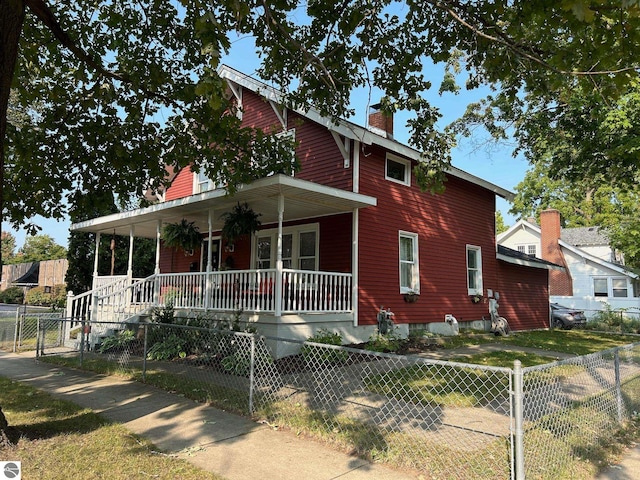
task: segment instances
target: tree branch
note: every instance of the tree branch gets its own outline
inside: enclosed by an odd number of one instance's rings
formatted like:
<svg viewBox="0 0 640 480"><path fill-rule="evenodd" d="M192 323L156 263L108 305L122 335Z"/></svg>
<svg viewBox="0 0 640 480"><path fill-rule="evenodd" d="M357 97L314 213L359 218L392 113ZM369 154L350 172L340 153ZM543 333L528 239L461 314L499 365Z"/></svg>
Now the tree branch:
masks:
<svg viewBox="0 0 640 480"><path fill-rule="evenodd" d="M72 52L78 59L97 73L102 76L125 83L130 85L134 85L134 81L126 73L114 72L105 69L101 62L97 60L87 53L63 30L55 16L44 0L25 0L24 3L35 16L51 31L54 36L61 44ZM143 87L137 89L147 96L161 100L168 105L179 108L181 106L173 99L160 93L152 91Z"/></svg>

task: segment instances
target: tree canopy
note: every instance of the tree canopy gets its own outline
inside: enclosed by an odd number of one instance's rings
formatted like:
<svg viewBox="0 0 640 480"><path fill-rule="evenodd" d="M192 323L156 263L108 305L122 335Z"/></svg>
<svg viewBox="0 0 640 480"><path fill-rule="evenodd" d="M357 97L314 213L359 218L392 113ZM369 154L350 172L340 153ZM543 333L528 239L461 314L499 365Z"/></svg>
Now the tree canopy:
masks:
<svg viewBox="0 0 640 480"><path fill-rule="evenodd" d="M267 132L241 128L237 116L229 113L229 92L215 71L223 54L230 49L232 32L253 36L262 62L258 74L288 93L287 102L300 107L312 106L333 118L351 115L350 94L356 87L378 88L384 97L382 109L412 111L410 144L424 153L424 162L415 172L423 188L440 189L457 134L468 134L472 123L484 124L497 139L514 132L523 150L535 157L540 143L561 129L564 136L581 142L596 138L603 118L610 118L611 127L631 123L623 143L608 149L598 164L588 155L566 155L555 168L579 175L617 163L621 167L602 170L603 181L628 181L637 174L638 150L625 147L633 142L637 121L606 116L637 87L640 20L637 0L481 1L446 0L392 2L388 0L292 2L288 0L232 2L87 1L57 3L44 0L13 0L0 3L0 62L0 127L4 183L12 186L1 194L3 219L22 227L34 214L57 218L66 215L65 199L73 192L86 193L110 189L123 198L163 184L166 163L178 169L192 162L231 189L269 172L294 169L287 145L271 141ZM439 110L426 99L427 91L454 92L486 85L495 92L486 102L471 105L463 121L446 130L438 130ZM17 91L14 109L27 115L20 122L6 123L10 85ZM446 64L443 78L432 78L430 64Z"/></svg>
<svg viewBox="0 0 640 480"><path fill-rule="evenodd" d="M15 256L16 250L17 245L15 236L9 232L2 232L0 235L0 244L3 264L9 264L13 262L13 257Z"/></svg>

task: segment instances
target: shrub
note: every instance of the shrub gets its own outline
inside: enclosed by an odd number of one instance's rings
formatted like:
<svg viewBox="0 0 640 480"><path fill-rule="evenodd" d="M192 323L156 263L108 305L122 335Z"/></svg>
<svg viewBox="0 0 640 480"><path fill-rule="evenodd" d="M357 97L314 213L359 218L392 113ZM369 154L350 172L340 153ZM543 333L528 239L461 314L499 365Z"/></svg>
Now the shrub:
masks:
<svg viewBox="0 0 640 480"><path fill-rule="evenodd" d="M377 352L397 352L402 345L403 341L399 335L392 331L385 334L376 333L372 335L367 342L366 347L369 350Z"/></svg>
<svg viewBox="0 0 640 480"><path fill-rule="evenodd" d="M593 317L587 324L586 328L593 330L598 330L619 333L640 333L640 320L632 319L625 315L627 309L622 309L614 310L609 304L605 303L602 310L596 313Z"/></svg>
<svg viewBox="0 0 640 480"><path fill-rule="evenodd" d="M10 287L0 293L0 303L13 304L22 304L24 301L24 290L20 287Z"/></svg>
<svg viewBox="0 0 640 480"><path fill-rule="evenodd" d="M250 373L251 365L251 355L249 350L242 350L238 349L234 353L223 358L221 363L225 371L233 375L248 377ZM273 359L267 354L263 353L261 354L257 354L254 360L255 365L259 366L259 368L264 368L264 366L273 364Z"/></svg>
<svg viewBox="0 0 640 480"><path fill-rule="evenodd" d="M315 361L331 363L340 363L345 361L348 357L348 353L340 350L328 349L304 344L301 349L301 354L305 362L310 362ZM316 334L307 339L308 342L339 346L342 346L342 336L338 333L331 332L325 329L319 329Z"/></svg>
<svg viewBox="0 0 640 480"><path fill-rule="evenodd" d="M29 305L42 306L47 306L55 308L63 308L66 302L66 289L65 285L57 285L52 288L50 292L46 292L46 287L41 286L33 288L27 292L25 299L25 303Z"/></svg>
<svg viewBox="0 0 640 480"><path fill-rule="evenodd" d="M185 358L187 355L185 345L185 341L174 334L171 334L162 341L154 344L149 350L147 354L147 359L152 360L170 360L176 358Z"/></svg>
<svg viewBox="0 0 640 480"><path fill-rule="evenodd" d="M136 340L136 335L134 331L130 330L126 330L114 336L105 338L102 343L98 349L99 353L105 353L111 351L117 351L125 349L125 348Z"/></svg>

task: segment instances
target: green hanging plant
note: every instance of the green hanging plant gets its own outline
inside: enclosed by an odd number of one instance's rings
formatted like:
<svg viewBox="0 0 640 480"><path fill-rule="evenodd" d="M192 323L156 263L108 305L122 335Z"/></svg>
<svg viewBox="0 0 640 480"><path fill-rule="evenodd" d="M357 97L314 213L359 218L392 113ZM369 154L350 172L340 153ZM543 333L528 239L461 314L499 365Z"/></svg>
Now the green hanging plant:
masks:
<svg viewBox="0 0 640 480"><path fill-rule="evenodd" d="M244 235L251 235L259 230L261 223L259 219L261 214L256 213L245 203L239 203L231 209L233 210L225 213L220 217L225 221L221 232L222 236L229 244L233 244L236 239Z"/></svg>
<svg viewBox="0 0 640 480"><path fill-rule="evenodd" d="M180 249L184 250L186 252L194 250L201 245L202 237L198 227L192 222L182 219L181 222L177 223L168 224L164 226L161 237L166 247Z"/></svg>

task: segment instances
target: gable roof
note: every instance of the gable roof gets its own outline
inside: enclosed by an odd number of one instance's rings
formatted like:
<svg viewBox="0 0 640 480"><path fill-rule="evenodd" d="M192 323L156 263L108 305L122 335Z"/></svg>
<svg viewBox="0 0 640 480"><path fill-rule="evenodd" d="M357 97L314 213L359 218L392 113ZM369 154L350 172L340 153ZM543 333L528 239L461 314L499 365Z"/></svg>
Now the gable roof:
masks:
<svg viewBox="0 0 640 480"><path fill-rule="evenodd" d="M349 121L340 119L335 121L322 115L314 109L303 110L296 108L293 111L325 127L331 131L368 145L378 145L391 152L398 154L421 163L421 153L417 150L393 139L383 136ZM284 95L274 88L261 81L240 72L226 65L222 65L218 70L220 77L250 90L268 100L281 104L284 100ZM511 200L515 197L512 192L473 175L455 167L450 166L445 173L480 186L507 200Z"/></svg>
<svg viewBox="0 0 640 480"><path fill-rule="evenodd" d="M623 266L603 260L589 253L577 246L571 244L561 238L557 241L561 248L567 249L576 255L582 257L582 258L600 266L617 272L634 279L640 279L640 275L639 275ZM497 236L497 240L498 244L518 229L529 229L540 238L541 236L541 230L539 226L525 220L521 219L505 232Z"/></svg>
<svg viewBox="0 0 640 480"><path fill-rule="evenodd" d="M561 229L561 240L575 246L593 246L598 245L609 246L609 240L608 235L597 226L590 227L583 227L567 228Z"/></svg>

